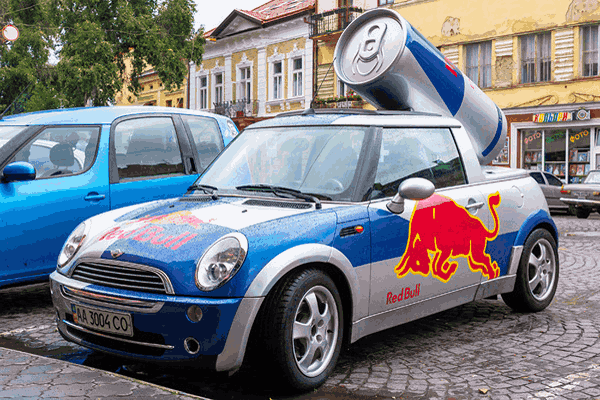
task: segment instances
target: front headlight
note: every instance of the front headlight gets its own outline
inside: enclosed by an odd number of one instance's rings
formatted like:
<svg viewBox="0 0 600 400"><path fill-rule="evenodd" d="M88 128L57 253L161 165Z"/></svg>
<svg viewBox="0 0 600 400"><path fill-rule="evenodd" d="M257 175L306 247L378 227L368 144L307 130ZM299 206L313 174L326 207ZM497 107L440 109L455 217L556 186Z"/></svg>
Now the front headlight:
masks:
<svg viewBox="0 0 600 400"><path fill-rule="evenodd" d="M80 248L83 242L87 236L89 229L88 224L84 221L76 227L74 231L70 235L63 246L58 258L58 267L62 267L68 263L74 256Z"/></svg>
<svg viewBox="0 0 600 400"><path fill-rule="evenodd" d="M212 246L207 249L197 263L196 274L196 284L199 289L205 291L211 291L220 287L232 278L237 272L243 263L247 254L248 242L245 236L239 233L233 233L224 236L216 241Z"/></svg>

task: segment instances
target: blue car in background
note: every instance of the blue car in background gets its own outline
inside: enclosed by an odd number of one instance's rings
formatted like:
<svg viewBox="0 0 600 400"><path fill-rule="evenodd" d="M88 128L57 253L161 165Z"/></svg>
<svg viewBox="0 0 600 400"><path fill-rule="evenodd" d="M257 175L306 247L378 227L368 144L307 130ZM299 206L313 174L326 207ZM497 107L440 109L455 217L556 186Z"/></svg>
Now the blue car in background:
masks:
<svg viewBox="0 0 600 400"><path fill-rule="evenodd" d="M3 246L0 256L0 287L12 284L28 283L46 279L55 268L58 255L69 233L82 221L101 212L149 201L182 195L221 151L237 135L238 130L231 119L223 116L185 109L154 107L99 107L97 108L63 109L10 116L0 119L0 240Z"/></svg>

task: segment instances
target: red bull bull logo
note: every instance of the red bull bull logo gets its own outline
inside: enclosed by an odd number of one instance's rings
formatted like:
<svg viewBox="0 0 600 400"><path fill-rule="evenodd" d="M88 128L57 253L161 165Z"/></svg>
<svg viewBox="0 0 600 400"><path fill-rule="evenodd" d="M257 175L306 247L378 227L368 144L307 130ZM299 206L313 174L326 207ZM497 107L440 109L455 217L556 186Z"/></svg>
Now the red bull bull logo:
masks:
<svg viewBox="0 0 600 400"><path fill-rule="evenodd" d="M494 221L494 230L488 230L482 221L468 212L464 207L458 205L451 199L436 193L424 200L418 201L413 211L410 222L409 237L406 250L395 269L398 279L410 273L427 277L429 274L443 282L447 282L456 272L458 265L457 261L450 261L451 258L465 257L468 261L469 267L473 272L480 272L489 279L498 277L500 271L496 261L492 261L490 255L485 252L487 243L497 237L499 230L499 220L496 210L501 200L498 192L488 196L488 205Z"/></svg>

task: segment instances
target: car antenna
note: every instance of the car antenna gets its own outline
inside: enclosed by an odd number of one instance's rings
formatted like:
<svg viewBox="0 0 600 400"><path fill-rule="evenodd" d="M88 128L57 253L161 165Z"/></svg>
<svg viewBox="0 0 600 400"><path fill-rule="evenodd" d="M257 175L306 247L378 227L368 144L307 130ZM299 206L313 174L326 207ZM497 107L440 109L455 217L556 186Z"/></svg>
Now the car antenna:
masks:
<svg viewBox="0 0 600 400"><path fill-rule="evenodd" d="M301 114L306 115L311 115L315 114L315 111L313 107L314 103L315 100L318 94L331 69L331 68L334 64L336 58L335 56L324 77L321 82L311 101L310 106L310 107Z"/></svg>
<svg viewBox="0 0 600 400"><path fill-rule="evenodd" d="M32 84L34 82L31 82L13 101L0 115L0 120L2 120L2 118L6 113L21 96Z"/></svg>

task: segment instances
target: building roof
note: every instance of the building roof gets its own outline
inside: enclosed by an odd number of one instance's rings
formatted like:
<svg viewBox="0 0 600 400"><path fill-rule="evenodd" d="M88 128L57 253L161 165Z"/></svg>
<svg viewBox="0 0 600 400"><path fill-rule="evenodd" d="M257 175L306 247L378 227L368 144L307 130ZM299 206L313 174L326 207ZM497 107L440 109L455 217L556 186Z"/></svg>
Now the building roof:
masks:
<svg viewBox="0 0 600 400"><path fill-rule="evenodd" d="M268 24L299 14L309 11L315 7L316 0L272 0L249 11L248 10L234 9L223 21L219 26L205 33L205 37L220 38L244 31L263 27Z"/></svg>

